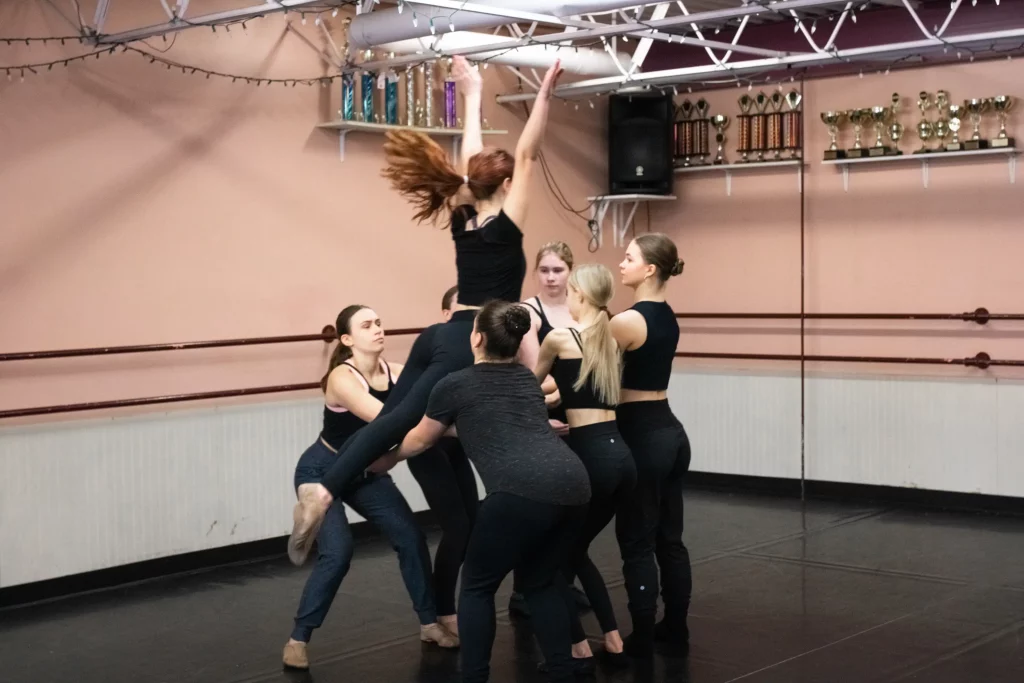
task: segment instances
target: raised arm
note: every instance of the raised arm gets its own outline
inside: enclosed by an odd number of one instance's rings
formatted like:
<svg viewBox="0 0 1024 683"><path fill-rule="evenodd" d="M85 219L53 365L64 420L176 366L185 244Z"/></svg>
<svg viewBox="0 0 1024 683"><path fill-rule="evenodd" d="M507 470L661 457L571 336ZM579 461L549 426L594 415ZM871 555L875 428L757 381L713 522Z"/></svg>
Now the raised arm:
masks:
<svg viewBox="0 0 1024 683"><path fill-rule="evenodd" d="M426 416L421 419L419 424L405 436L397 452L397 460L404 460L417 455L431 447L442 437L449 426Z"/></svg>
<svg viewBox="0 0 1024 683"><path fill-rule="evenodd" d="M507 216L522 230L524 226L529 196L529 188L534 166L539 154L546 127L549 112L551 95L562 72L560 61L556 61L549 69L534 102L534 105L517 145L515 155L515 166L510 189L503 203L503 209Z"/></svg>
<svg viewBox="0 0 1024 683"><path fill-rule="evenodd" d="M457 161L457 167L462 174L466 173L469 159L483 149L481 116L482 102L482 79L477 66L472 65L462 56L453 57L452 76L460 86L464 100L464 123L460 157Z"/></svg>

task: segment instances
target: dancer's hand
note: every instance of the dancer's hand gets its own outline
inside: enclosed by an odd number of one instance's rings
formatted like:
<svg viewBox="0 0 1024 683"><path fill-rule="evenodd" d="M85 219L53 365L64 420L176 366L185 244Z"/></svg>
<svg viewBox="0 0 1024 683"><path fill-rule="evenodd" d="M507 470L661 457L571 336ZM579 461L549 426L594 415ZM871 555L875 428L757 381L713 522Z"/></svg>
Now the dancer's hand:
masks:
<svg viewBox="0 0 1024 683"><path fill-rule="evenodd" d="M549 419L549 423L552 428L558 436L563 436L568 435L569 431L569 427L567 424L555 419Z"/></svg>
<svg viewBox="0 0 1024 683"><path fill-rule="evenodd" d="M453 57L452 75L453 79L461 84L461 88L464 96L481 94L482 90L482 79L479 69L476 65L471 65L465 57L459 56Z"/></svg>
<svg viewBox="0 0 1024 683"><path fill-rule="evenodd" d="M564 71L561 66L560 60L556 60L546 73L540 89L537 94L538 99L550 99L553 91L557 85L558 80Z"/></svg>
<svg viewBox="0 0 1024 683"><path fill-rule="evenodd" d="M545 403L546 407L550 409L556 407L561 404L560 392L556 389L554 392L545 395Z"/></svg>

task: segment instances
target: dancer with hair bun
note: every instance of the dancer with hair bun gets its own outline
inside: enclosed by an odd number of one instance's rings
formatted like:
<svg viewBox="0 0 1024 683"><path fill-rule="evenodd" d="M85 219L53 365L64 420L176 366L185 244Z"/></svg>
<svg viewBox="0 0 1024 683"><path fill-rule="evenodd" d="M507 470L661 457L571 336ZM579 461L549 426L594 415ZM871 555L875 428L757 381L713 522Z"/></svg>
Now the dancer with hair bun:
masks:
<svg viewBox="0 0 1024 683"><path fill-rule="evenodd" d="M375 460L399 443L423 416L431 390L444 376L474 363L469 342L476 310L489 300L519 301L526 269L522 231L530 201L530 182L546 125L553 90L562 71L558 61L548 70L513 156L504 150L482 147L480 106L482 85L479 73L462 59L455 58L455 75L463 84L466 114L461 165L454 166L441 147L426 135L410 131L389 131L385 148L387 164L383 174L398 192L413 203L417 221L436 221L441 214L448 215L456 254L458 302L449 322L432 326L414 342L403 374L378 417L339 448L338 457L321 482L300 486L288 548L290 560L297 565L304 562L328 508ZM470 202L451 210L451 202Z"/></svg>
<svg viewBox="0 0 1024 683"><path fill-rule="evenodd" d="M629 244L620 267L621 283L634 290L634 306L611 319L611 329L624 353L621 397L616 412L619 429L632 453L638 473L636 488L618 511L616 522L616 533L622 555L624 576L634 631L626 639L626 653L643 659L652 655L655 640L672 644L675 654L687 654L689 645L687 618L692 588L691 567L688 552L683 542L683 488L691 457L690 446L686 431L672 412L666 396L679 337L679 325L665 297L666 281L684 271L674 243L664 234L652 233L637 237ZM656 625L659 573L661 594L665 607L664 619Z"/></svg>
<svg viewBox="0 0 1024 683"><path fill-rule="evenodd" d="M404 439L397 453L375 462L374 469L387 467L397 460L413 457L433 445L451 425L455 425L469 459L475 464L488 494L478 512L463 567L459 611L463 683L482 683L489 679L489 663L495 632L495 593L508 573L517 571L522 590L533 614L532 627L542 649L551 681L562 683L573 681L577 669L571 656L570 611L574 607L563 574L570 548L579 535L591 495L588 474L580 460L550 428L542 392L532 372L516 360L521 340L530 328L530 317L524 306L496 300L484 306L477 315L471 337L474 365L446 376L433 388L424 418Z"/></svg>

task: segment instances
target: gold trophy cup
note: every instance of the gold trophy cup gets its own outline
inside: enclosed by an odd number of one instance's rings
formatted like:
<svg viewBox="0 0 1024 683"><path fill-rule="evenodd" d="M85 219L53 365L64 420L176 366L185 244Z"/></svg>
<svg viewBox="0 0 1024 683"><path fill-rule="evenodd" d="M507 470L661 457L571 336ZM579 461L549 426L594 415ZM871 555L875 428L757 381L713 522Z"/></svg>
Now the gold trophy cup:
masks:
<svg viewBox="0 0 1024 683"><path fill-rule="evenodd" d="M720 165L725 163L724 155L725 131L728 126L730 120L727 115L719 114L711 117L710 121L716 131L715 138L718 146L717 150L717 154L713 161L713 164Z"/></svg>
<svg viewBox="0 0 1024 683"><path fill-rule="evenodd" d="M960 140L959 136L965 111L964 106L951 104L946 108L949 113L949 129L952 133L952 141L945 146L946 151L960 151L964 150L964 143Z"/></svg>
<svg viewBox="0 0 1024 683"><path fill-rule="evenodd" d="M969 99L964 101L964 107L973 126L973 130L971 138L964 142L964 149L973 150L984 149L988 147L988 141L981 138L980 128L982 116L988 109L989 103L989 99Z"/></svg>
<svg viewBox="0 0 1024 683"><path fill-rule="evenodd" d="M822 122L827 126L830 137L831 145L824 151L824 159L828 161L846 158L847 154L845 150L838 148L837 141L839 126L846 118L847 112L841 111L827 111L820 114Z"/></svg>
<svg viewBox="0 0 1024 683"><path fill-rule="evenodd" d="M1012 97L1007 95L1001 95L991 98L991 103L999 118L1000 124L1000 130L997 137L989 141L990 147L999 148L1015 147L1015 139L1007 136L1006 123L1008 113L1012 108L1014 101Z"/></svg>

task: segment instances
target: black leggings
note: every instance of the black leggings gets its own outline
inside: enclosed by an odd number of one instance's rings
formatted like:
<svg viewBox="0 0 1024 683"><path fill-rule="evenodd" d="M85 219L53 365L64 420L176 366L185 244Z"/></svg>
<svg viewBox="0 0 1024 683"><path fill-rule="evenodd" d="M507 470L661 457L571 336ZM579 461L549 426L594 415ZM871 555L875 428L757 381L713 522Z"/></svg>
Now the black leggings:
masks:
<svg viewBox="0 0 1024 683"><path fill-rule="evenodd" d="M513 570L519 573L520 586L531 610L533 628L547 664L551 681L559 683L574 681L570 636L570 612L572 600L562 572L573 540L578 537L586 512L586 506L563 506L538 502L506 493L496 493L487 496L481 505L476 523L472 531L463 569L458 619L461 647L461 669L464 683L482 683L488 680L490 656L496 629L494 595L505 577Z"/></svg>
<svg viewBox="0 0 1024 683"><path fill-rule="evenodd" d="M448 322L431 326L417 338L410 352L406 365L377 418L359 430L338 449L338 457L321 482L336 500L343 497L347 487L359 477L370 464L401 442L423 417L431 391L440 380L452 372L472 365L474 361L469 339L471 335L476 312L472 310L456 311Z"/></svg>
<svg viewBox="0 0 1024 683"><path fill-rule="evenodd" d="M570 584L577 575L589 600L603 632L608 633L619 628L604 579L587 554L590 544L615 516L617 510L628 498L636 485L637 477L636 467L629 449L617 428L615 420L571 429L567 442L584 464L590 477L592 496L582 529L571 551L565 577ZM587 639L574 600L571 622L573 644Z"/></svg>
<svg viewBox="0 0 1024 683"><path fill-rule="evenodd" d="M456 614L456 586L479 505L479 496L476 479L471 465L458 439L445 437L435 446L417 457L407 460L409 469L419 485L430 508L436 517L442 531L442 536L434 558L433 579L438 615L443 616Z"/></svg>
<svg viewBox="0 0 1024 683"><path fill-rule="evenodd" d="M665 620L674 625L684 625L689 606L692 584L689 554L682 540L683 526L683 484L691 461L690 445L684 428L672 413L667 400L624 403L617 407L618 427L632 453L637 469L637 486L618 511L616 532L623 560L623 571L630 609L635 625L639 618L653 619L657 610L659 567L661 572L661 595L665 605Z"/></svg>

